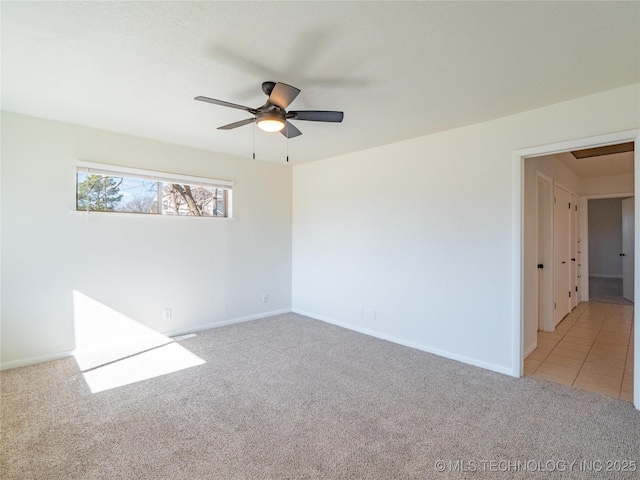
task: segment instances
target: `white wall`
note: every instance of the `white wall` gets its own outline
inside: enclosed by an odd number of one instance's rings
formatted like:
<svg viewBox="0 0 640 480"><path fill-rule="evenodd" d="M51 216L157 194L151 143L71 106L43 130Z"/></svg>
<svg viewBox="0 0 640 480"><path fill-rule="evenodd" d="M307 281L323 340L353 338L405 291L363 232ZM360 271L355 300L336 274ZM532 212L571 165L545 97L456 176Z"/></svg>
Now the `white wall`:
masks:
<svg viewBox="0 0 640 480"><path fill-rule="evenodd" d="M579 180L579 193L584 196L608 194L627 193L634 192L634 174L628 174L626 175L619 175L603 177L587 178Z"/></svg>
<svg viewBox="0 0 640 480"><path fill-rule="evenodd" d="M532 201L536 202L535 190L536 178L536 170L553 179L555 183L576 194L579 192L580 180L574 172L561 162L558 159L555 155L548 155L544 156L525 159L525 204L528 203L526 195L529 190L533 191Z"/></svg>
<svg viewBox="0 0 640 480"><path fill-rule="evenodd" d="M619 255L622 251L622 198L612 198L608 199L596 199L588 201L588 234L589 276L602 276L610 278L622 278L622 259Z"/></svg>
<svg viewBox="0 0 640 480"><path fill-rule="evenodd" d="M81 293L159 332L184 331L241 319L265 316L273 312L291 310L291 168L284 166L208 152L155 141L3 112L2 117L2 364L4 368L62 355L74 348L73 290ZM77 159L235 181L232 206L237 219L221 219L108 214L75 212L75 169ZM172 319L163 321L163 308L172 308ZM269 303L262 304L262 293L269 293Z"/></svg>
<svg viewBox="0 0 640 480"><path fill-rule="evenodd" d="M640 124L638 84L497 120L294 167L293 190L293 310L308 315L498 371L517 374L520 365L513 365L512 337L514 290L514 245L518 217L513 210L514 174L513 152L520 149L637 128ZM364 306L364 315L360 317L360 306Z"/></svg>

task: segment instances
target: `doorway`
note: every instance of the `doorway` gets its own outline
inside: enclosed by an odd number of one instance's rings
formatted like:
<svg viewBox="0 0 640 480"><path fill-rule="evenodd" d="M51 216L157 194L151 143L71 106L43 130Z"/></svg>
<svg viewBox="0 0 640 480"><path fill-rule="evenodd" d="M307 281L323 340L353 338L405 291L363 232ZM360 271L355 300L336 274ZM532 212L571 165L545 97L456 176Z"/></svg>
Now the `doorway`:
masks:
<svg viewBox="0 0 640 480"><path fill-rule="evenodd" d="M588 253L583 263L585 267L584 298L595 302L628 305L634 305L634 224L634 202L633 193L629 194L586 196L582 207L584 211L584 223L583 228L585 240L585 249Z"/></svg>
<svg viewBox="0 0 640 480"><path fill-rule="evenodd" d="M514 202L516 206L514 219L517 226L514 241L514 250L520 259L514 266L514 297L513 360L513 372L515 376L521 376L523 372L523 355L526 351L526 337L531 335L531 325L535 325L536 329L539 323L539 310L542 304L537 292L543 288L537 262L540 251L541 240L537 235L537 225L540 221L539 214L533 221L525 211L527 200L539 204L542 200L536 196L534 187L533 199L528 197L525 174L527 167L525 159L557 154L568 151L612 145L616 145L623 142L633 142L637 145L640 141L639 130L629 131L521 150L514 152ZM635 381L633 389L635 406L640 410L640 375L634 372L633 377ZM580 275L580 266L576 263L575 273L581 279L576 286L584 285L586 275ZM640 165L638 149L635 150L633 163ZM635 183L640 183L640 172L635 168ZM638 340L640 334L636 330L633 335L634 341ZM633 353L633 360L636 364L640 355ZM581 245L576 248L576 254L585 247ZM635 235L634 244L638 241L638 235ZM639 271L636 267L633 278ZM632 316L636 307L631 307ZM630 264L635 264L635 258ZM581 310L587 308L578 306Z"/></svg>

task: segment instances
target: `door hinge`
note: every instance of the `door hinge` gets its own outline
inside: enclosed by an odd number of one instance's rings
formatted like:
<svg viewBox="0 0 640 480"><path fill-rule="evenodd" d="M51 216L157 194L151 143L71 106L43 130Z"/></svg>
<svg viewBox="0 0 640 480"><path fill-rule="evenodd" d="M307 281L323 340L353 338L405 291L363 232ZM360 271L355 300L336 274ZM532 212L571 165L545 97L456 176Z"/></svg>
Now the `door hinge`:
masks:
<svg viewBox="0 0 640 480"><path fill-rule="evenodd" d="M555 301L554 303L554 311L557 307Z"/></svg>
<svg viewBox="0 0 640 480"><path fill-rule="evenodd" d="M578 211L578 206L576 203L575 207L575 211Z"/></svg>
<svg viewBox="0 0 640 480"><path fill-rule="evenodd" d="M575 290L577 292L578 292L578 288L576 285Z"/></svg>
<svg viewBox="0 0 640 480"><path fill-rule="evenodd" d="M568 208L571 209L571 204L569 201Z"/></svg>
<svg viewBox="0 0 640 480"><path fill-rule="evenodd" d="M571 298L571 291L569 291L568 294L569 294L569 298Z"/></svg>
<svg viewBox="0 0 640 480"><path fill-rule="evenodd" d="M558 203L557 202L557 197L554 197L554 204Z"/></svg>

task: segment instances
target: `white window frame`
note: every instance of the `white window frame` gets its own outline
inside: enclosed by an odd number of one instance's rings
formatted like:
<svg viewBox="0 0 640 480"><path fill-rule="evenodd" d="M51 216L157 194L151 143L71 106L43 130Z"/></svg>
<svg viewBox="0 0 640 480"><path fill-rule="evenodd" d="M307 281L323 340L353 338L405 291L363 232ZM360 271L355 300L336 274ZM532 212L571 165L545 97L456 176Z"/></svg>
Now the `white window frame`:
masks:
<svg viewBox="0 0 640 480"><path fill-rule="evenodd" d="M226 190L226 216L212 216L203 218L233 218L232 211L232 190L234 182L226 180L156 171L120 166L84 161L77 161L76 170L76 178L78 173L88 173L114 177L124 177L168 183L183 183L192 186L197 186L222 189ZM85 210L91 213L103 213L130 214L139 215L139 213L131 212L120 212L89 210ZM194 217L183 215L170 215L154 214L151 216L172 217ZM75 210L81 212L85 211L77 209L77 199L75 205Z"/></svg>

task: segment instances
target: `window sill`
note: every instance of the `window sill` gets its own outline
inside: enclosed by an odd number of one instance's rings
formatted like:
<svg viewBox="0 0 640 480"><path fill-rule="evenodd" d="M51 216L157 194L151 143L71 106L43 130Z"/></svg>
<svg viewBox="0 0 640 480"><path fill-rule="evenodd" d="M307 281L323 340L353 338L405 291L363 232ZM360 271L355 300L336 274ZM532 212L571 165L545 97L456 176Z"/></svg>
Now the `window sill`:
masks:
<svg viewBox="0 0 640 480"><path fill-rule="evenodd" d="M99 211L90 211L72 210L69 212L73 215L88 217L98 216L113 217L125 217L148 218L189 218L194 219L198 218L201 219L224 220L237 220L237 217L202 216L176 215L149 214L145 213L123 212Z"/></svg>

